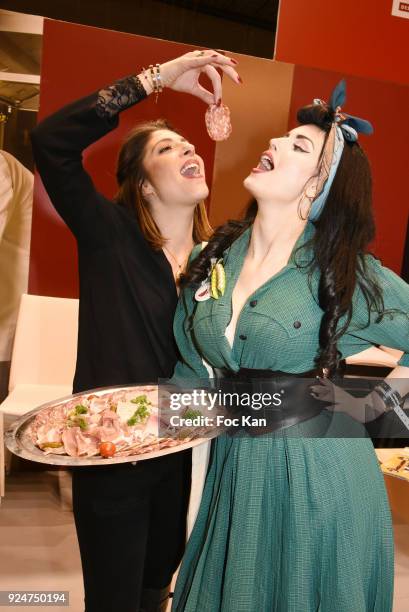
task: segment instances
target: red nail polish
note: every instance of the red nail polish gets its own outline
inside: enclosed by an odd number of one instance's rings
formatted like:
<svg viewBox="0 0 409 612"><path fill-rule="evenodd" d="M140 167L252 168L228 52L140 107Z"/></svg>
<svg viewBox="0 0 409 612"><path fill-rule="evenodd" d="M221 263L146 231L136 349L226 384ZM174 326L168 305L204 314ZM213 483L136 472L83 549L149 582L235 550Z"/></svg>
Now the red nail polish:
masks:
<svg viewBox="0 0 409 612"><path fill-rule="evenodd" d="M219 56L216 54L215 54L210 57L216 58Z"/></svg>
<svg viewBox="0 0 409 612"><path fill-rule="evenodd" d="M231 58L230 57L230 61L234 64L237 65L238 63L235 59Z"/></svg>
<svg viewBox="0 0 409 612"><path fill-rule="evenodd" d="M220 97L217 102L217 106L221 106L222 100Z"/></svg>
<svg viewBox="0 0 409 612"><path fill-rule="evenodd" d="M237 77L239 82L242 84L243 82L242 78L239 76Z"/></svg>

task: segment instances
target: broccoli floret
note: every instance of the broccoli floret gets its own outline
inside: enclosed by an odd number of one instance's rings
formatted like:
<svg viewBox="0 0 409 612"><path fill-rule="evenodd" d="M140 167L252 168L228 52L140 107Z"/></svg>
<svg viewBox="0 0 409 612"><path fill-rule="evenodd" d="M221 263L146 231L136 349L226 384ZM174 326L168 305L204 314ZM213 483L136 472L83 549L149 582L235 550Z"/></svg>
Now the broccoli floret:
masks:
<svg viewBox="0 0 409 612"><path fill-rule="evenodd" d="M130 399L131 403L140 404L146 404L150 405L151 403L152 402L148 401L146 394L138 396L137 397L131 400Z"/></svg>
<svg viewBox="0 0 409 612"><path fill-rule="evenodd" d="M193 419L199 416L202 416L202 413L198 410L189 409L184 413L183 417L187 419Z"/></svg>
<svg viewBox="0 0 409 612"><path fill-rule="evenodd" d="M134 412L133 416L128 419L127 423L129 426L133 426L144 421L150 415L150 411L146 404L141 404L139 408Z"/></svg>
<svg viewBox="0 0 409 612"><path fill-rule="evenodd" d="M88 413L88 408L82 405L78 405L76 406L75 407L75 414L78 415L84 414Z"/></svg>
<svg viewBox="0 0 409 612"><path fill-rule="evenodd" d="M88 425L87 426L87 422L83 417L82 419L81 417L76 420L77 427L78 425L82 431L83 430L87 429Z"/></svg>

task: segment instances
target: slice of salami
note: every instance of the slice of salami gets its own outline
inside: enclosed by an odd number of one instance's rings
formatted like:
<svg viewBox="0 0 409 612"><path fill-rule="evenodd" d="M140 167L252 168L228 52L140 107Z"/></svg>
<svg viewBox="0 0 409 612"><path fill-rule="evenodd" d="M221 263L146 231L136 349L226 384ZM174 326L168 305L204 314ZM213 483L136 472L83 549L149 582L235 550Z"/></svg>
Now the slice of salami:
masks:
<svg viewBox="0 0 409 612"><path fill-rule="evenodd" d="M230 119L230 110L226 105L222 104L219 106L214 104L209 106L205 115L206 128L211 139L215 141L222 141L227 139L230 135L232 131L232 127Z"/></svg>

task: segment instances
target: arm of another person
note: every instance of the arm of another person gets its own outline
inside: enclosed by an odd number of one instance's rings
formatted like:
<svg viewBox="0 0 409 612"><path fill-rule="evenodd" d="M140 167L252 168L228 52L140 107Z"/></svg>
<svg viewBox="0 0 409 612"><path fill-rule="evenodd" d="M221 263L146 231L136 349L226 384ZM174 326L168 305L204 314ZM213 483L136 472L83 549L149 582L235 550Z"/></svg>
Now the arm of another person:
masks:
<svg viewBox="0 0 409 612"><path fill-rule="evenodd" d="M28 251L30 240L30 231L33 188L33 175L21 162L8 152L1 150L0 153L0 240L2 240L6 231L6 227L12 219L15 212L18 212L20 222L27 219L27 224L21 225L19 229L14 228L14 234L18 236L16 244Z"/></svg>
<svg viewBox="0 0 409 612"><path fill-rule="evenodd" d="M10 208L13 197L13 189L9 167L4 155L0 151L0 242L2 239L6 228L10 213Z"/></svg>
<svg viewBox="0 0 409 612"><path fill-rule="evenodd" d="M29 170L17 159L12 155L5 151L1 151L1 155L6 161L8 168L5 178L6 185L11 183L11 200L8 205L8 209L7 222L11 221L11 234L7 237L12 240L15 246L23 251L28 255L30 248L31 226L32 215L33 195L34 177L33 173ZM1 237L2 230L0 230Z"/></svg>

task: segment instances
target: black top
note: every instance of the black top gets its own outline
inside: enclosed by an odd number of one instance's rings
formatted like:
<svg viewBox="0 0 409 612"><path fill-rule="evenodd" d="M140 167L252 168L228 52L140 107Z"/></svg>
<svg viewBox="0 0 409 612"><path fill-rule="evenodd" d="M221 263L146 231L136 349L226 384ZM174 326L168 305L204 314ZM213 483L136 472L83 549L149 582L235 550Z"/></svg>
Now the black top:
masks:
<svg viewBox="0 0 409 612"><path fill-rule="evenodd" d="M51 201L74 235L78 244L80 292L78 348L76 369L73 387L75 392L102 386L148 382L155 383L159 377L171 377L177 359L177 350L172 331L172 324L177 301L177 294L171 267L162 250L154 251L142 234L134 214L98 193L82 164L82 151L118 125L120 111L143 99L147 95L137 77L128 77L103 90L66 106L40 123L31 134L36 165Z"/></svg>

